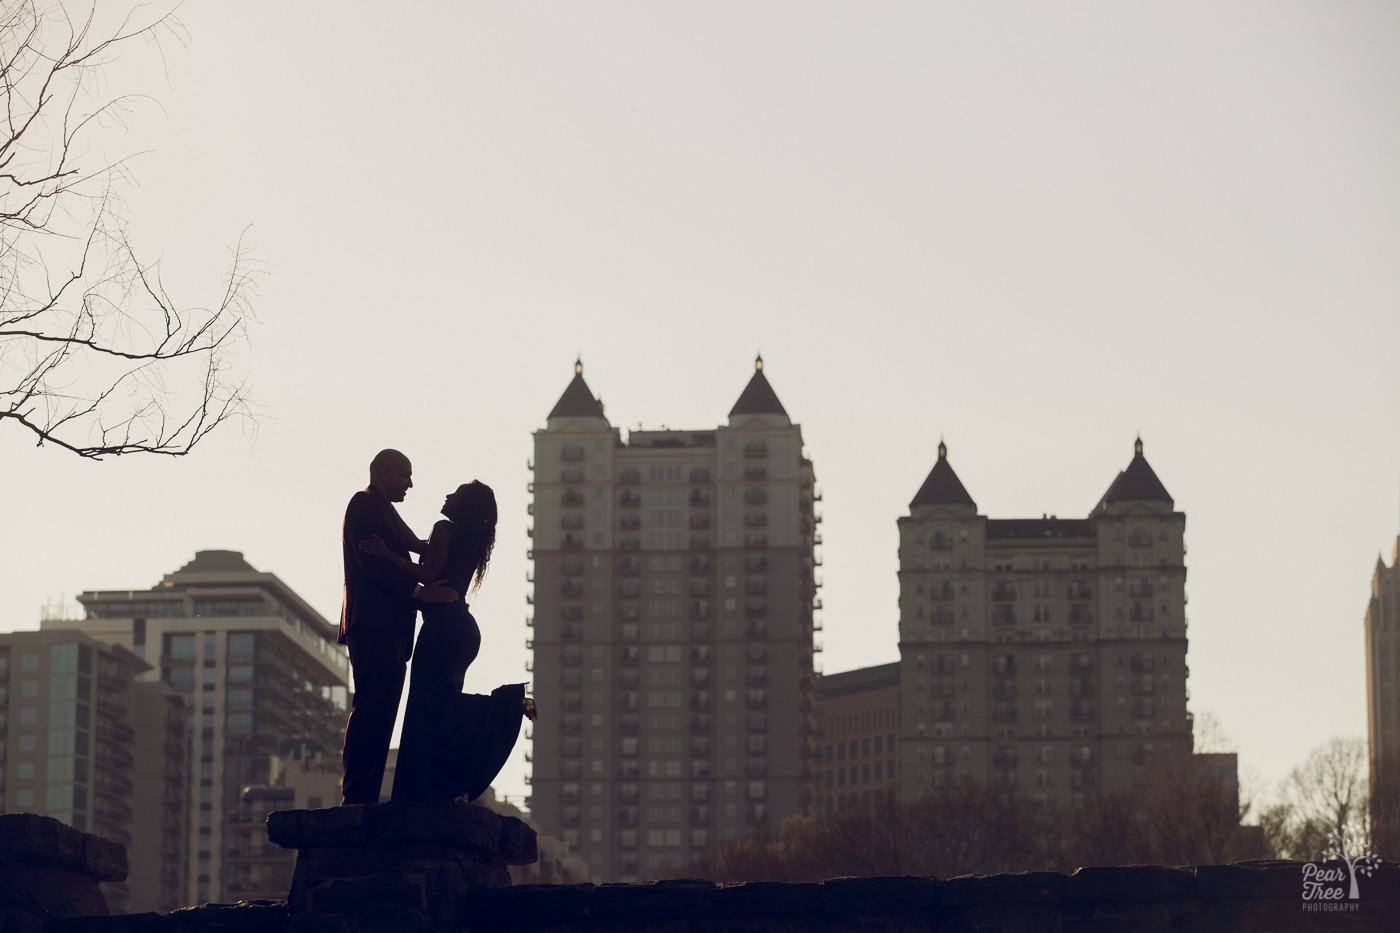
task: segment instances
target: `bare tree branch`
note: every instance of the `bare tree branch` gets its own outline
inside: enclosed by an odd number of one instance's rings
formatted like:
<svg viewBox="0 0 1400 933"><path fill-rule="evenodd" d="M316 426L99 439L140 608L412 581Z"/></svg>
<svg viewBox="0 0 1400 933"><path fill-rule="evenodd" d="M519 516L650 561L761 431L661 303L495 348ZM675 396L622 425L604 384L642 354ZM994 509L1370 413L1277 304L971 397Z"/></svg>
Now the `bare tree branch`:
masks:
<svg viewBox="0 0 1400 933"><path fill-rule="evenodd" d="M217 305L206 309L178 304L165 289L158 263L144 259L133 244L118 187L128 171L122 159L84 167L90 138L107 126L121 126L138 97L98 94L104 68L125 46L145 41L163 56L162 39L183 40L182 26L168 14L142 21L143 7L135 7L109 28L99 28L95 3L75 18L61 1L0 0L0 293L0 421L22 428L44 443L93 459L132 453L186 455L218 425L250 415L247 383L235 374L231 355L245 337L258 273L242 237L236 245Z"/></svg>

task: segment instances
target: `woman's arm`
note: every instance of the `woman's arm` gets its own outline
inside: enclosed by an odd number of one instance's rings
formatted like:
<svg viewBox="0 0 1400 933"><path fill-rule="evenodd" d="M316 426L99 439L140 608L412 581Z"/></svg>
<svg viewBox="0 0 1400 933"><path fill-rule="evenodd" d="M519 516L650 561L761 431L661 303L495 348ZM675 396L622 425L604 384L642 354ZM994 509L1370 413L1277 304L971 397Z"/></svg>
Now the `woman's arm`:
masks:
<svg viewBox="0 0 1400 933"><path fill-rule="evenodd" d="M359 543L360 550L375 557L383 559L418 582L427 584L438 580L446 560L448 548L448 531L435 526L426 547L423 562L416 564L389 550L381 537L377 534Z"/></svg>
<svg viewBox="0 0 1400 933"><path fill-rule="evenodd" d="M397 525L407 550L422 555L426 552L427 543L417 537L397 510L390 509L390 514Z"/></svg>

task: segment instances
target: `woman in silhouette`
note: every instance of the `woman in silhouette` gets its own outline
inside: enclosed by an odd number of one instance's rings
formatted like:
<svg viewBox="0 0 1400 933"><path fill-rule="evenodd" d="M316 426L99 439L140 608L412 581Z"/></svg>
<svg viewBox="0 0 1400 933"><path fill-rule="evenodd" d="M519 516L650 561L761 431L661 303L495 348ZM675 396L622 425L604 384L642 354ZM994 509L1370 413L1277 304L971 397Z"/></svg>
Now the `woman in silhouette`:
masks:
<svg viewBox="0 0 1400 933"><path fill-rule="evenodd" d="M499 687L488 696L462 693L466 670L478 654L482 636L465 600L466 592L478 589L488 569L496 534L497 508L493 490L476 480L448 495L441 510L446 519L435 523L420 564L416 565L391 552L377 535L359 545L367 553L392 562L423 583L442 580L463 596L456 602L423 607L423 622L414 650L406 709L392 793L394 801L430 801L480 797L503 766L518 737L522 714L534 720L534 702L524 696L524 683Z"/></svg>

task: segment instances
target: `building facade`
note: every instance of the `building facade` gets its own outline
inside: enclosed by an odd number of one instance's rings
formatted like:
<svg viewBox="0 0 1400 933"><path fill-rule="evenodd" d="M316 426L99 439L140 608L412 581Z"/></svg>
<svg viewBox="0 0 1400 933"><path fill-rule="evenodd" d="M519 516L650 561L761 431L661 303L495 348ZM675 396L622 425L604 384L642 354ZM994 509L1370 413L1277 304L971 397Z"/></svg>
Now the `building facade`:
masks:
<svg viewBox="0 0 1400 933"><path fill-rule="evenodd" d="M1191 720L1186 708L1185 519L1144 457L1140 438L1131 460L1087 518L990 519L980 514L940 444L936 463L899 524L901 747L901 795L907 800L964 777L1016 790L1039 800L1076 803L1091 789L1126 778L1135 765L1157 756L1185 756L1191 752Z"/></svg>
<svg viewBox="0 0 1400 933"><path fill-rule="evenodd" d="M176 840L163 833L158 821L135 809L139 780L149 780L153 795L180 795L186 771L183 748L171 748L169 758L157 758L153 774L141 772L142 756L150 754L149 737L167 738L167 716L182 722L182 706L158 685L138 685L133 681L148 666L128 650L107 644L70 628L0 634L0 812L36 812L127 846L132 857L129 881L108 886L107 896L113 911L152 910L171 902L179 880L172 884L167 872L184 854Z"/></svg>
<svg viewBox="0 0 1400 933"><path fill-rule="evenodd" d="M813 814L828 814L853 806L866 806L883 800L892 801L899 799L899 666L898 662L820 676L817 683L818 739L814 765Z"/></svg>
<svg viewBox="0 0 1400 933"><path fill-rule="evenodd" d="M193 560L150 589L85 592L78 599L87 612L82 631L97 639L124 648L150 666L139 678L169 684L191 712L189 777L184 803L188 872L182 903L230 902L266 891L270 882L239 847L237 827L246 822L243 789L272 784L279 750L288 740L327 750L339 749L345 721L349 678L347 657L336 643L337 629L274 575L253 569L237 551L199 551Z"/></svg>
<svg viewBox="0 0 1400 933"><path fill-rule="evenodd" d="M769 384L761 359L723 426L701 430L632 431L624 440L584 381L581 365L534 440L532 645L535 695L543 712L533 731L532 815L544 833L555 834L586 862L595 881L628 881L677 871L717 844L803 811L808 802L814 722L815 545L819 542L813 468L804 453L802 438Z"/></svg>
<svg viewBox="0 0 1400 933"><path fill-rule="evenodd" d="M1400 841L1400 536L1396 538L1389 568L1379 555L1374 569L1365 620L1368 745L1373 814L1376 830L1390 845Z"/></svg>

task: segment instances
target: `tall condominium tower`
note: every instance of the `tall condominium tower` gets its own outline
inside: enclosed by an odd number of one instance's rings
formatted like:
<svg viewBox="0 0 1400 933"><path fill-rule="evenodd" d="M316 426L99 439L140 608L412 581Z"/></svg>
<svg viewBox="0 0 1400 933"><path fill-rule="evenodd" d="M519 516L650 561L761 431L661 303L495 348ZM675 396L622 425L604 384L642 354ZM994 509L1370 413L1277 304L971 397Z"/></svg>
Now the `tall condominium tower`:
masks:
<svg viewBox="0 0 1400 933"><path fill-rule="evenodd" d="M558 834L587 860L593 879L625 881L677 872L720 841L743 836L805 809L813 731L816 492L801 436L767 380L761 358L723 427L700 430L631 431L624 441L583 379L582 364L533 441L534 590L533 645L535 693L543 713L534 730L532 812L544 833Z"/></svg>
<svg viewBox="0 0 1400 933"><path fill-rule="evenodd" d="M149 590L85 592L78 599L87 611L82 630L96 638L124 647L152 667L144 677L171 685L192 712L191 763L186 826L191 869L183 902L231 901L263 891L267 880L248 861L256 854L238 851L239 835L228 828L246 822L241 797L245 787L270 784L279 747L294 739L325 750L339 749L345 720L349 661L336 643L337 629L274 575L252 568L237 551L208 550Z"/></svg>
<svg viewBox="0 0 1400 933"><path fill-rule="evenodd" d="M1378 835L1383 835L1387 845L1400 841L1400 536L1396 538L1390 567L1378 556L1371 584L1371 593L1365 618L1368 731L1373 824Z"/></svg>
<svg viewBox="0 0 1400 933"><path fill-rule="evenodd" d="M1126 777L1134 765L1157 755L1184 756L1191 752L1191 721L1186 709L1185 519L1146 460L1139 439L1132 458L1087 518L990 519L982 515L954 471L941 442L934 467L910 504L910 515L900 518L901 787L906 800L963 777L1017 789L1039 799L1077 802L1088 789Z"/></svg>
<svg viewBox="0 0 1400 933"><path fill-rule="evenodd" d="M0 634L0 812L37 812L127 846L132 860L127 882L107 886L107 900L114 911L171 910L180 905L178 883L183 878L184 840L164 832L163 811L142 812L133 804L139 794L182 800L186 770L183 748L162 749L172 730L183 739L183 706L160 684L135 684L135 677L148 666L125 648L113 646L67 627Z"/></svg>

